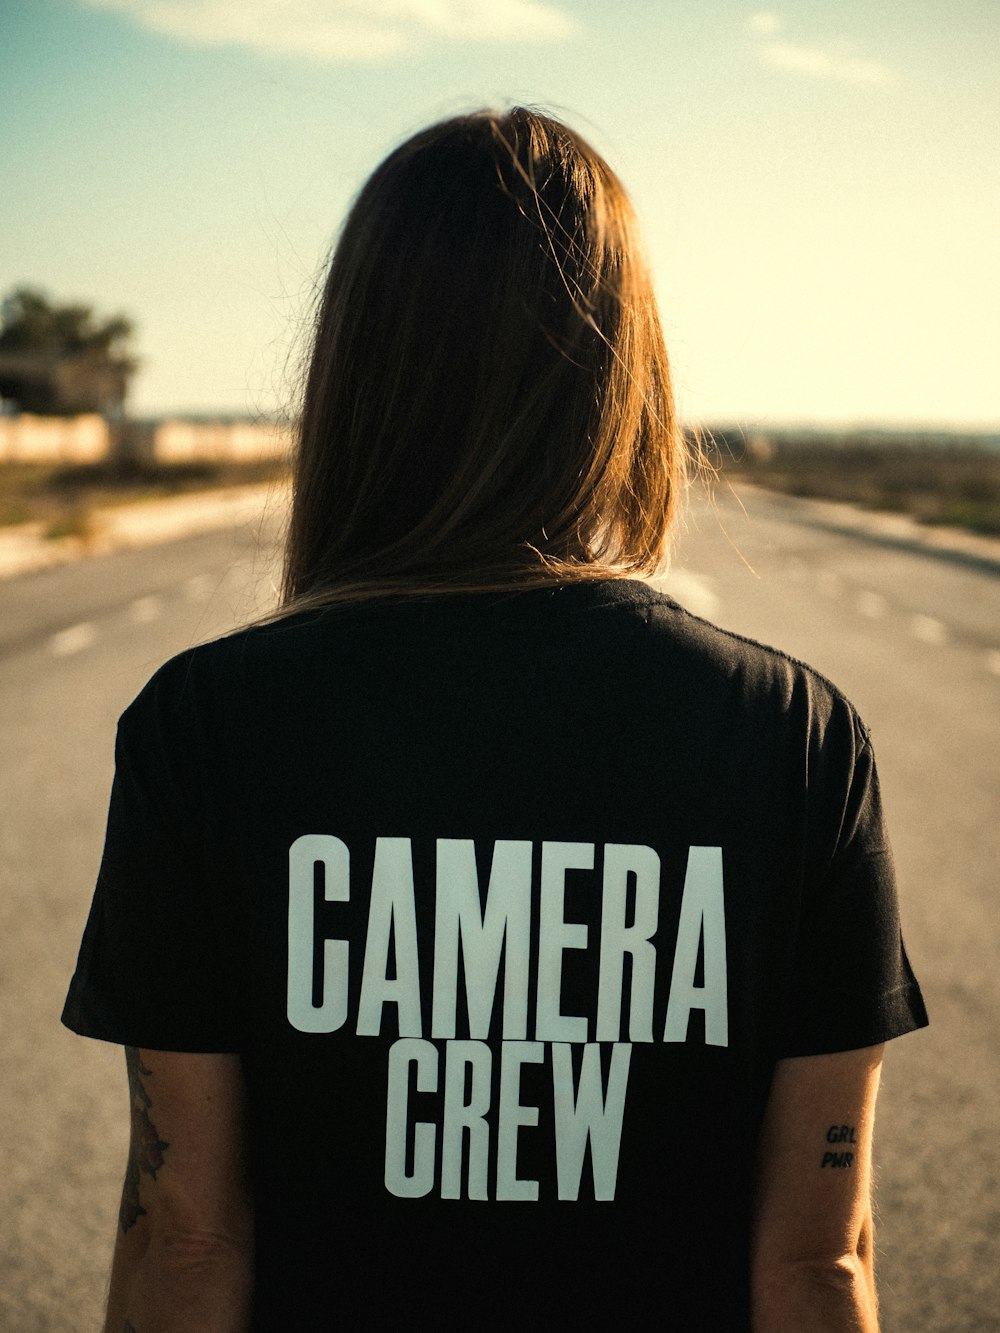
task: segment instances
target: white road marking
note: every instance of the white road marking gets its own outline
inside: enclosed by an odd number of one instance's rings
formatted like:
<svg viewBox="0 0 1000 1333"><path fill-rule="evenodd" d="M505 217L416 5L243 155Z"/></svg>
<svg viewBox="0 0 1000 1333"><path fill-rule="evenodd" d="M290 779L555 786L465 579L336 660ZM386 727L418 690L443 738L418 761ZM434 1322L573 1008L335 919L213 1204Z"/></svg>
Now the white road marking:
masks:
<svg viewBox="0 0 1000 1333"><path fill-rule="evenodd" d="M186 594L191 600L200 600L209 596L213 587L213 579L210 575L202 573L194 576L186 580L183 586Z"/></svg>
<svg viewBox="0 0 1000 1333"><path fill-rule="evenodd" d="M911 631L915 637L923 642L934 645L939 645L945 643L949 636L946 626L941 622L930 616L919 614L912 617L911 622Z"/></svg>
<svg viewBox="0 0 1000 1333"><path fill-rule="evenodd" d="M654 586L674 598L689 611L698 616L712 619L718 614L720 603L718 596L712 589L705 577L682 568L672 568L666 576L653 580Z"/></svg>
<svg viewBox="0 0 1000 1333"><path fill-rule="evenodd" d="M54 634L49 641L49 649L54 656L60 657L74 654L87 648L95 641L97 634L95 627L90 622L82 622Z"/></svg>
<svg viewBox="0 0 1000 1333"><path fill-rule="evenodd" d="M130 618L134 624L148 623L156 619L162 611L162 601L158 596L152 595L137 599L130 604Z"/></svg>
<svg viewBox="0 0 1000 1333"><path fill-rule="evenodd" d="M868 618L880 618L886 611L886 599L880 594L870 590L862 590L857 593L856 602L857 609Z"/></svg>

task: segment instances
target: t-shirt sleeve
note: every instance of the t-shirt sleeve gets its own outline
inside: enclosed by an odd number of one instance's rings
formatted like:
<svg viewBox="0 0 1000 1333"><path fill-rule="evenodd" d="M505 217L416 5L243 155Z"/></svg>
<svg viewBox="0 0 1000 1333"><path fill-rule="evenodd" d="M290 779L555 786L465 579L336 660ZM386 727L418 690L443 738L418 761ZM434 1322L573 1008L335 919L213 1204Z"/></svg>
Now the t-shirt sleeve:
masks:
<svg viewBox="0 0 1000 1333"><path fill-rule="evenodd" d="M856 722L854 751L846 779L826 774L815 784L835 829L832 850L803 886L794 959L785 1004L785 1018L779 1054L784 1057L831 1053L877 1045L928 1024L924 1001L903 944L893 858L885 825L874 754L866 730Z"/></svg>
<svg viewBox="0 0 1000 1333"><path fill-rule="evenodd" d="M147 686L118 722L115 768L102 861L77 964L62 1014L62 1023L80 1034L136 1047L193 1052L234 1052L240 1048L224 914L219 899L219 868L212 854L204 787L206 747L182 668L168 665Z"/></svg>

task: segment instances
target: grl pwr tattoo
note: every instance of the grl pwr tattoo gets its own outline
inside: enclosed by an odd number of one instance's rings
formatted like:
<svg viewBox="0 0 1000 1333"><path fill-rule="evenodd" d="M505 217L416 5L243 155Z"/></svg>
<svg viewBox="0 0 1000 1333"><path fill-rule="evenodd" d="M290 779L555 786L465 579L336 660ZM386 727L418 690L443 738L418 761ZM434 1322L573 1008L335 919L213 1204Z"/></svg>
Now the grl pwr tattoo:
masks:
<svg viewBox="0 0 1000 1333"><path fill-rule="evenodd" d="M821 1162L821 1168L841 1169L853 1167L855 1153L842 1147L840 1151L826 1151L823 1155ZM826 1142L832 1145L842 1145L849 1144L856 1147L856 1127L849 1125L831 1125L826 1134Z"/></svg>
<svg viewBox="0 0 1000 1333"><path fill-rule="evenodd" d="M143 1171L155 1180L157 1171L163 1164L163 1153L170 1145L161 1140L148 1112L152 1104L141 1078L151 1076L151 1071L141 1064L138 1048L126 1047L125 1051L131 1104L131 1125L130 1144L120 1211L120 1220L123 1232L127 1232L146 1211L139 1202L139 1187Z"/></svg>

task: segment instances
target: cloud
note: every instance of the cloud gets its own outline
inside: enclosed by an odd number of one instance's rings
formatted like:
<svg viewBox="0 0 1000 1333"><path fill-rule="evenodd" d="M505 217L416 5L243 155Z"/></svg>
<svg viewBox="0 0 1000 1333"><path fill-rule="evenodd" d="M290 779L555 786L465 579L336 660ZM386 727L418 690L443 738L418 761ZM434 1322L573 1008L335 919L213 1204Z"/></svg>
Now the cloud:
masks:
<svg viewBox="0 0 1000 1333"><path fill-rule="evenodd" d="M766 64L816 78L863 84L886 84L896 80L893 71L880 61L821 48L781 41L763 43L759 48L760 57Z"/></svg>
<svg viewBox="0 0 1000 1333"><path fill-rule="evenodd" d="M756 50L759 59L765 64L814 78L861 84L887 84L895 81L897 75L883 62L854 53L847 43L841 42L831 46L807 45L773 38L786 27L783 18L773 11L759 11L752 14L746 23L757 39Z"/></svg>
<svg viewBox="0 0 1000 1333"><path fill-rule="evenodd" d="M759 12L752 15L748 22L752 31L764 35L772 34L780 30L783 26L783 20L776 14L772 12Z"/></svg>
<svg viewBox="0 0 1000 1333"><path fill-rule="evenodd" d="M449 41L497 42L554 40L574 34L578 26L568 14L545 0L82 0L89 7L122 13L146 29L198 46L242 46L268 55L305 57L321 63L378 63L406 53L428 38Z"/></svg>

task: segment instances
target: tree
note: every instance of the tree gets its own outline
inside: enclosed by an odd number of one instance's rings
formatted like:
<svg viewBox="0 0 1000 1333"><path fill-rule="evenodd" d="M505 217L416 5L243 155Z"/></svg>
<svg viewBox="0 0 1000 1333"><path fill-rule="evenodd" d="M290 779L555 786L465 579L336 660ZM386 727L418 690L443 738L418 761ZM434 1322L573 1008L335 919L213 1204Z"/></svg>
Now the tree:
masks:
<svg viewBox="0 0 1000 1333"><path fill-rule="evenodd" d="M24 286L9 293L0 304L0 397L14 402L20 410L48 415L70 415L94 411L116 416L122 412L129 381L139 364L128 348L134 331L131 321L120 314L99 322L90 305L55 305L42 290Z"/></svg>

